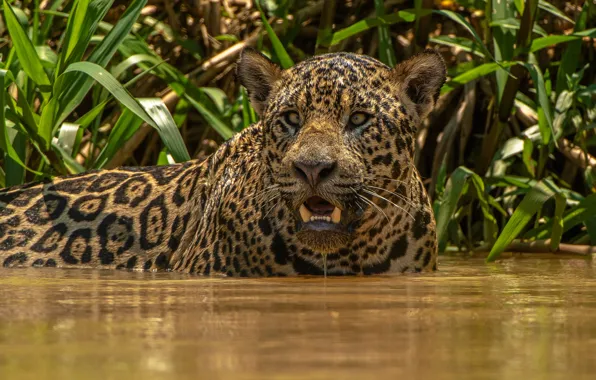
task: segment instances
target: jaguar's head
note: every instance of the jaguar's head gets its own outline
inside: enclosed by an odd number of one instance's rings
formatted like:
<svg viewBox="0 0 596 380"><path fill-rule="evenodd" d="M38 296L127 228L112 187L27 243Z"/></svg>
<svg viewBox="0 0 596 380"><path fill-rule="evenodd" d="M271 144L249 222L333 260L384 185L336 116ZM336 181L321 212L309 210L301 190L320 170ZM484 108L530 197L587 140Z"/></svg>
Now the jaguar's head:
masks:
<svg viewBox="0 0 596 380"><path fill-rule="evenodd" d="M315 252L328 253L346 246L360 229L365 210L378 206L372 200L375 183L383 183L385 179L404 180L413 168L414 135L419 123L433 107L445 78L445 65L439 54L433 50L427 50L398 65L393 69L370 57L345 53L330 54L314 57L284 70L255 50L247 49L241 53L237 71L242 85L246 87L253 107L262 120L264 149L263 159L270 172L272 181L298 222L297 238Z"/></svg>

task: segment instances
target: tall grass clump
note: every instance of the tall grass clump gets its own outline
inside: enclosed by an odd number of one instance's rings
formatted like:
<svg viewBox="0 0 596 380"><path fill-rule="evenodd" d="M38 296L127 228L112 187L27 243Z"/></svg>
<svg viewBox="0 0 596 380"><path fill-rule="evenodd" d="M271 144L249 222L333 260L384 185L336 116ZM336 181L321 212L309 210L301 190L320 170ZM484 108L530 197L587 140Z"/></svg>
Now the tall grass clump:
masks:
<svg viewBox="0 0 596 380"><path fill-rule="evenodd" d="M449 65L449 76L435 110L418 130L416 162L433 197L441 251L487 252L491 261L507 250L590 254L596 241L596 134L596 91L594 61L596 6L591 2L492 0L431 1L427 0L304 0L214 1L149 3L135 0L123 7L108 0L59 0L49 3L3 1L3 31L0 108L0 148L3 152L0 186L14 185L43 177L128 164L164 164L208 155L223 141L255 121L257 117L234 79L234 62L243 47L254 46L285 68L312 55L338 51L351 51L371 55L392 66L429 46L439 50Z"/></svg>

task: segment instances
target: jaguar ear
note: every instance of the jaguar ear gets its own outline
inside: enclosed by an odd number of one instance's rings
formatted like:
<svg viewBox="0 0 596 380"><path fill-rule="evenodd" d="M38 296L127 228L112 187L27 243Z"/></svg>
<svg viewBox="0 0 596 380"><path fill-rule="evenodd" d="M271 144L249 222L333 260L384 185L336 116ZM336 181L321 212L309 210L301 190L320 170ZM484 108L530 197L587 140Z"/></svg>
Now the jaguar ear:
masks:
<svg viewBox="0 0 596 380"><path fill-rule="evenodd" d="M251 104L261 118L266 107L268 98L275 82L279 80L282 72L281 68L259 52L251 48L245 48L241 53L237 65L236 72L241 84L247 89Z"/></svg>
<svg viewBox="0 0 596 380"><path fill-rule="evenodd" d="M394 78L398 85L406 95L415 104L419 117L424 118L434 106L438 98L441 86L444 84L446 77L446 68L444 60L438 52L432 49L427 49L422 52L399 64L393 70Z"/></svg>

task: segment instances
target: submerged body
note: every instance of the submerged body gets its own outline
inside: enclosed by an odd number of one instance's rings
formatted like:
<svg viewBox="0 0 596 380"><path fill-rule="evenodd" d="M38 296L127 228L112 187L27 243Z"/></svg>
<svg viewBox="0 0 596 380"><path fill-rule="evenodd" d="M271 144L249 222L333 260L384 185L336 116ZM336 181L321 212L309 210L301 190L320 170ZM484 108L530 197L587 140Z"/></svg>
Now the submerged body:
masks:
<svg viewBox="0 0 596 380"><path fill-rule="evenodd" d="M322 274L324 256L329 274L363 274L431 270L436 269L436 231L429 199L412 161L416 126L433 105L444 78L444 65L436 53L426 52L392 69L369 57L341 53L316 57L283 71L255 51L244 51L237 72L262 120L223 144L210 159L160 167L132 168L87 173L50 182L0 190L0 262L5 266L72 266L141 269L170 269L191 273L239 276Z"/></svg>

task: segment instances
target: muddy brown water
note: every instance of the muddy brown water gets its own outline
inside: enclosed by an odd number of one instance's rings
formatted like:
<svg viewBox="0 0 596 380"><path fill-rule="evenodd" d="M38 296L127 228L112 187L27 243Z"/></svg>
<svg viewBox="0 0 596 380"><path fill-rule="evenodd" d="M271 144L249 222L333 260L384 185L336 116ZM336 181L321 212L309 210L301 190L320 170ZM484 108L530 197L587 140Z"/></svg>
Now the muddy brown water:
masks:
<svg viewBox="0 0 596 380"><path fill-rule="evenodd" d="M191 277L174 273L135 273L95 270L26 269L0 269L0 379L361 379L393 378L416 379L596 379L596 264L585 259L527 258L510 259L487 265L480 259L442 257L439 273L427 275L337 278L232 279Z"/></svg>

